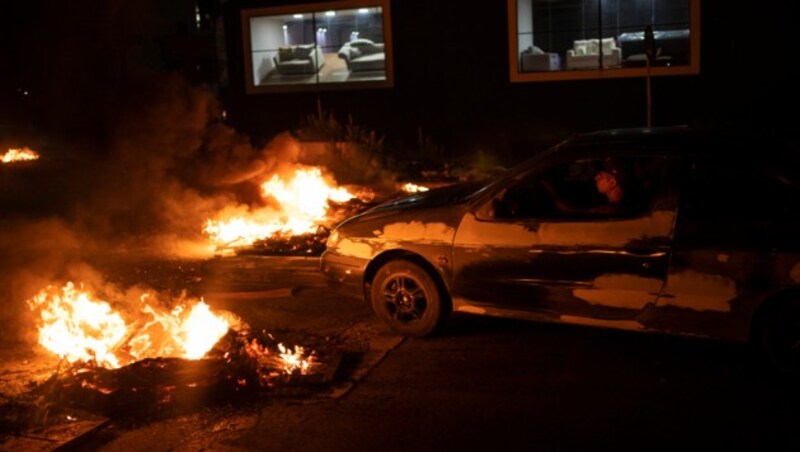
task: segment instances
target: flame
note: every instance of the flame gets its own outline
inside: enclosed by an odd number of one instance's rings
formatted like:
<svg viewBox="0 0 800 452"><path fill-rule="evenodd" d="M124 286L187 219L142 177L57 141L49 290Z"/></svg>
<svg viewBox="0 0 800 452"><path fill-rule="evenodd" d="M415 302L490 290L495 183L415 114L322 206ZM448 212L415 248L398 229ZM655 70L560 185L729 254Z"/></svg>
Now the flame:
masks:
<svg viewBox="0 0 800 452"><path fill-rule="evenodd" d="M347 189L330 185L323 176L319 167L297 169L287 179L275 174L260 186L262 197L273 198L279 204L279 208L265 208L247 212L236 211L228 216L221 214L221 218L207 220L204 230L218 247L232 247L249 245L258 240L276 236L316 233L319 227L332 220L326 216L331 202L341 203L356 198Z"/></svg>
<svg viewBox="0 0 800 452"><path fill-rule="evenodd" d="M60 292L49 286L28 302L32 308L40 307L42 324L39 330L39 343L46 348L69 362L94 360L102 367L116 368L121 366L114 350L123 340L128 329L121 316L113 311L107 302L91 300L87 293L76 290L72 282L68 282Z"/></svg>
<svg viewBox="0 0 800 452"><path fill-rule="evenodd" d="M273 197L278 200L291 220L295 220L295 224L301 225L297 228L290 225L289 229L295 233L313 232L313 225L306 226L304 224L324 220L329 200L336 202L345 202L355 197L343 188L335 188L328 185L323 178L319 168L306 169L297 170L289 181L285 182L277 175L273 175L271 179L260 186L264 195Z"/></svg>
<svg viewBox="0 0 800 452"><path fill-rule="evenodd" d="M409 182L402 185L401 189L407 193L411 193L424 192L430 190L428 189L430 188Z"/></svg>
<svg viewBox="0 0 800 452"><path fill-rule="evenodd" d="M230 326L226 320L213 314L207 304L202 300L192 305L188 312L185 305L179 305L169 312L153 306L147 302L150 294L146 294L141 298L142 304L141 312L149 316L149 320L139 323L129 341L129 348L128 353L136 360L154 357L180 357L188 359L201 359L227 332Z"/></svg>
<svg viewBox="0 0 800 452"><path fill-rule="evenodd" d="M188 308L181 304L171 311L149 304L150 293L141 297L142 306L139 320L128 322L105 301L93 299L89 291L79 290L71 281L61 288L48 286L28 301L29 307L40 312L39 343L45 348L71 363L79 361L92 362L104 368L117 368L140 359L158 357L179 357L189 359L201 359L229 329L229 321L212 313L208 305L201 300L194 303Z"/></svg>
<svg viewBox="0 0 800 452"><path fill-rule="evenodd" d="M315 356L313 352L307 352L304 347L295 345L293 348L286 347L281 343L277 343L278 353L271 352L269 348L256 339L252 339L246 343L245 351L255 362L260 374L267 384L270 384L272 379L281 374L271 369L280 369L284 375L290 376L294 374L307 375L318 364Z"/></svg>
<svg viewBox="0 0 800 452"><path fill-rule="evenodd" d="M303 347L295 345L293 350L286 347L281 343L279 343L278 347L280 351L279 355L283 361L283 369L288 374L292 374L297 371L301 374L306 375L312 363L312 359L307 355L305 350Z"/></svg>
<svg viewBox="0 0 800 452"><path fill-rule="evenodd" d="M18 148L10 148L6 153L2 154L0 160L4 163L8 163L20 161L24 161L35 160L39 158L38 153L26 147L20 149Z"/></svg>
<svg viewBox="0 0 800 452"><path fill-rule="evenodd" d="M39 343L48 350L71 363L88 362L104 368L115 369L146 358L169 357L197 360L204 357L229 330L234 329L240 337L247 338L245 325L234 316L229 319L214 313L202 299L179 304L171 310L161 308L150 292L139 297L139 313L132 320L115 311L108 302L94 299L90 291L79 288L72 282L68 282L61 288L49 285L28 301L29 308L39 312ZM279 374L308 374L316 363L314 354L297 345L289 349L280 342L276 353L255 339L247 340L245 351L255 362L266 383ZM91 385L91 389L103 392L102 388Z"/></svg>
<svg viewBox="0 0 800 452"><path fill-rule="evenodd" d="M215 316L210 310L209 306L203 302L201 302L193 306L188 316L181 326L180 333L184 352L184 356L190 359L199 359L203 357L209 349L213 347L219 339L227 333L228 329L228 323L223 319Z"/></svg>

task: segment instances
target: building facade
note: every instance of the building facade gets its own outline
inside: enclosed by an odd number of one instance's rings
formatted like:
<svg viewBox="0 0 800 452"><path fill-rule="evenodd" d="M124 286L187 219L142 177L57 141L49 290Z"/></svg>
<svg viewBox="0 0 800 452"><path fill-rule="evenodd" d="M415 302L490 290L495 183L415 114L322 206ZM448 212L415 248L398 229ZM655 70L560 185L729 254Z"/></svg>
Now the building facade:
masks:
<svg viewBox="0 0 800 452"><path fill-rule="evenodd" d="M267 139L278 132L298 127L304 117L317 111L318 105L386 136L388 146L418 147L422 137L456 155L484 152L516 158L551 144L572 133L607 128L685 124L712 127L750 128L781 136L791 129L790 120L780 111L796 109L797 94L790 88L799 71L784 46L799 8L789 1L756 10L708 0L484 0L467 4L413 0L364 0L304 3L231 0L223 4L227 84L222 94L230 123L256 139Z"/></svg>

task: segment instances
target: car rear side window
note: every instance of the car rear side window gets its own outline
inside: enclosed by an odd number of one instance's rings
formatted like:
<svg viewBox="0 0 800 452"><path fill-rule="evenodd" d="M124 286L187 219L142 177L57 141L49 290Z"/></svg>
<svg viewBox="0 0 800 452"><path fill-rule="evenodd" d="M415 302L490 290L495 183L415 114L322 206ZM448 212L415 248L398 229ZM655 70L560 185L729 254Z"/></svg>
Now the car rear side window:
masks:
<svg viewBox="0 0 800 452"><path fill-rule="evenodd" d="M772 174L764 168L757 165L736 164L706 160L698 160L689 163L681 196L681 209L679 215L681 241L712 246L718 245L725 246L762 247L773 241L774 235L788 224L797 222L799 209L797 188L786 180Z"/></svg>

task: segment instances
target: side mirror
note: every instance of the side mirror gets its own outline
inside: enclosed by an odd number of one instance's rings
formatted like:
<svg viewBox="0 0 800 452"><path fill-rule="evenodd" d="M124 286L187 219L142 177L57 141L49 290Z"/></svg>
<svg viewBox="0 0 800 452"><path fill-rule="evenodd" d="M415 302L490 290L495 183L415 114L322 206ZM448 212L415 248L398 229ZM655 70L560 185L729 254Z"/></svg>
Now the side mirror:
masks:
<svg viewBox="0 0 800 452"><path fill-rule="evenodd" d="M503 199L497 198L492 199L493 219L511 218L516 217L519 213L515 207L516 202L510 202Z"/></svg>

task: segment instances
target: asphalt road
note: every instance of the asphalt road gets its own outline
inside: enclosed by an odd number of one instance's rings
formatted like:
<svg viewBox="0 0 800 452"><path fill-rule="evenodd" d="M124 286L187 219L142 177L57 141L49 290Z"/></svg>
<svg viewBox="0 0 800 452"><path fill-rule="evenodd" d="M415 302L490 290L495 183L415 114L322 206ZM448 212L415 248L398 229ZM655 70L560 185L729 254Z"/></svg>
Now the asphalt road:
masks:
<svg viewBox="0 0 800 452"><path fill-rule="evenodd" d="M312 259L266 259L253 257L218 261L205 266L206 278L202 284L213 307L231 310L256 325L301 341L312 336L329 338L357 359L343 364L336 378L320 388L304 393L272 394L244 403L231 403L160 419L116 420L84 439L79 448L95 450L272 450L279 451L428 450L800 450L800 397L795 384L760 370L745 346L695 339L612 331L596 328L523 322L462 315L454 316L441 336L428 339L400 339L375 321L366 306L333 294L321 282ZM244 296L262 290L262 298Z"/></svg>
<svg viewBox="0 0 800 452"><path fill-rule="evenodd" d="M579 328L536 325L486 319L460 319L453 324L448 336L429 340L407 340L400 344L346 395L333 399L320 399L309 402L274 400L247 412L209 412L115 432L101 450L165 450L169 449L345 451L372 450L798 450L798 409L796 391L754 374L740 363L740 348Z"/></svg>

